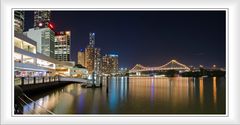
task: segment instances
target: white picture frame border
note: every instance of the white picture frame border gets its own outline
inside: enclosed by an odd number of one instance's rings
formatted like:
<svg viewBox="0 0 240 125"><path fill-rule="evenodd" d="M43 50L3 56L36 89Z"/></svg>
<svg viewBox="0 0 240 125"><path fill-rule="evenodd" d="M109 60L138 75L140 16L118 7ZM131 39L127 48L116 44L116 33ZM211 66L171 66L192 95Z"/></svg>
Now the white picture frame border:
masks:
<svg viewBox="0 0 240 125"><path fill-rule="evenodd" d="M239 102L238 95L240 95L238 88L240 88L238 74L239 64L239 58L237 54L240 53L239 44L240 23L240 1L236 0L227 1L223 0L194 1L190 0L172 0L152 1L146 0L136 1L106 0L100 1L96 0L90 1L66 1L62 0L54 1L49 1L45 0L41 1L26 0L22 1L16 0L1 0L1 41L0 43L1 47L0 54L1 63L0 78L1 82L0 87L1 98L0 115L1 124L78 124L240 124ZM13 16L12 11L15 8L25 8L30 10L37 9L48 9L61 10L65 9L70 10L82 9L87 10L100 10L104 9L115 10L125 10L160 9L178 10L182 9L187 10L197 10L201 9L212 10L218 10L220 9L227 10L227 15L228 19L226 23L228 26L226 29L227 35L226 40L228 44L226 44L226 64L227 72L226 76L227 80L226 84L228 92L226 93L227 101L226 105L227 113L226 115L199 115L195 116L183 115L160 115L162 116L150 115L137 116L129 115L91 115L74 117L70 115L61 115L63 116L55 115L54 116L44 115L39 116L35 115L28 118L28 115L20 116L13 115L12 108L13 110L12 101L12 84L15 81L12 79L14 66L12 68L13 61L12 57L13 47L11 43L13 38L12 21Z"/></svg>

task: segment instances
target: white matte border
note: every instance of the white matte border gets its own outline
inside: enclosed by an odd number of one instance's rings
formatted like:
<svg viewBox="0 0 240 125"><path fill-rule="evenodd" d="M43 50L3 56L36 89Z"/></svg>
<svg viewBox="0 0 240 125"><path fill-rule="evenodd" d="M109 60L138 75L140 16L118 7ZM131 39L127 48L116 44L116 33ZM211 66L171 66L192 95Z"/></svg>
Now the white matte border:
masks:
<svg viewBox="0 0 240 125"><path fill-rule="evenodd" d="M239 60L238 53L240 53L239 44L240 39L239 38L240 28L239 24L240 20L240 1L236 0L226 1L228 0L211 0L205 1L197 0L170 0L154 1L146 0L132 1L110 0L94 0L88 1L88 0L79 2L75 1L66 1L62 0L54 1L44 0L40 1L30 0L1 0L1 37L0 46L1 56L0 78L1 82L0 86L1 100L1 106L0 110L1 124L72 124L161 124L231 124L240 124L239 101L239 91L240 87L238 78ZM145 8L160 9L166 8L167 9L176 9L186 8L190 10L193 9L197 9L201 8L212 9L227 8L229 20L225 23L230 24L227 30L229 43L227 47L227 59L226 66L229 67L227 74L227 78L229 78L226 83L227 87L230 91L226 94L230 103L226 103L226 108L230 107L227 113L229 112L228 117L216 116L209 117L208 115L199 117L199 116L190 117L178 116L139 117L135 116L127 117L129 115L119 116L111 115L107 117L99 117L99 115L92 115L85 117L69 117L59 116L47 117L49 116L22 117L12 116L11 95L11 84L14 82L11 78L12 73L11 71L13 62L11 61L12 45L11 46L12 32L11 26L12 18L12 8L73 8L88 8L89 10L93 9L97 10L102 8L113 9L136 9L136 8L140 10Z"/></svg>

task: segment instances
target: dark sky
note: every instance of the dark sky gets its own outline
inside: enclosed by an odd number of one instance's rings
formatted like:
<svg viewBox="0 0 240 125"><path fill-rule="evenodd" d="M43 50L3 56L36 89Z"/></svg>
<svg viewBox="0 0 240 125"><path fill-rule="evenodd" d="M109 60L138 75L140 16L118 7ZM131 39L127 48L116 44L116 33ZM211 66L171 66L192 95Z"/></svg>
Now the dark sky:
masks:
<svg viewBox="0 0 240 125"><path fill-rule="evenodd" d="M225 67L225 56L226 32L225 11L52 11L51 21L55 24L55 31L59 31L70 30L72 34L71 42L71 57L75 62L77 59L77 51L87 46L89 37L88 36L89 32L96 32L96 46L101 48L101 54L104 55L110 53L118 54L120 67L126 67L131 68L137 63L146 66L159 66L166 63L172 59L175 59L187 65L199 66L201 64L205 66L211 66L215 64L219 67ZM25 30L33 27L33 12L25 12Z"/></svg>

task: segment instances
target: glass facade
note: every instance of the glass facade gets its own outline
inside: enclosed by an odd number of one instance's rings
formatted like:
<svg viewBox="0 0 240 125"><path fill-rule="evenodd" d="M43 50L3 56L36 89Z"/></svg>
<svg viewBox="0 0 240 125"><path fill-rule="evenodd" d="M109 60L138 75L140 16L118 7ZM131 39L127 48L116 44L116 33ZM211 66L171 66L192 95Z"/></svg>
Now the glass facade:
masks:
<svg viewBox="0 0 240 125"><path fill-rule="evenodd" d="M22 33L24 29L24 11L14 11L14 31L20 33Z"/></svg>
<svg viewBox="0 0 240 125"><path fill-rule="evenodd" d="M54 51L55 55L54 53L54 58L60 61L70 61L70 52L71 36L71 32L69 31L63 31L61 32L57 32L55 36L54 49L55 47Z"/></svg>
<svg viewBox="0 0 240 125"><path fill-rule="evenodd" d="M26 64L34 64L35 63L34 58L29 56L23 55L22 58L22 62Z"/></svg>
<svg viewBox="0 0 240 125"><path fill-rule="evenodd" d="M43 60L41 59L37 59L37 65L43 67L50 68L51 69L55 69L55 64L48 61Z"/></svg>
<svg viewBox="0 0 240 125"><path fill-rule="evenodd" d="M32 28L25 32L24 33L27 37L32 39L32 40L36 41L37 45L37 52L38 52L49 57L50 57L54 58L54 42L55 32L53 31L49 28L34 29Z"/></svg>
<svg viewBox="0 0 240 125"><path fill-rule="evenodd" d="M117 73L118 71L118 55L109 54L111 55L106 55L102 57L102 73L107 74Z"/></svg>
<svg viewBox="0 0 240 125"><path fill-rule="evenodd" d="M33 45L25 41L15 37L14 40L14 46L26 51L29 52L36 54L36 46Z"/></svg>
<svg viewBox="0 0 240 125"><path fill-rule="evenodd" d="M43 28L47 28L50 21L51 12L49 11L34 11L34 28L36 29Z"/></svg>
<svg viewBox="0 0 240 125"><path fill-rule="evenodd" d="M48 29L50 30L43 30L41 36L41 43L42 41L41 47L41 51L42 49L41 53L45 55L50 57L54 57L54 38L55 34L52 30Z"/></svg>
<svg viewBox="0 0 240 125"><path fill-rule="evenodd" d="M80 65L85 66L85 53L80 51L78 53L78 64L82 64Z"/></svg>
<svg viewBox="0 0 240 125"><path fill-rule="evenodd" d="M47 75L47 72L51 70L55 70L56 66L55 63L48 61L44 59L37 58L36 47L36 45L34 45L24 40L20 37L14 37L14 46L22 50L26 51L27 52L20 51L18 50L14 52L14 62L16 63L15 66L15 77L16 83L19 83L19 78L17 77L38 76L43 76ZM29 53L33 53L35 55L33 55ZM45 56L44 58L50 58ZM43 68L48 68L46 69L41 69ZM43 56L42 54L41 56ZM22 65L23 64L25 65ZM37 66L39 67L36 67Z"/></svg>
<svg viewBox="0 0 240 125"><path fill-rule="evenodd" d="M22 62L22 55L18 53L15 52L14 55L14 61L20 63Z"/></svg>
<svg viewBox="0 0 240 125"><path fill-rule="evenodd" d="M89 46L94 47L95 45L95 33L91 33L90 31L89 36Z"/></svg>

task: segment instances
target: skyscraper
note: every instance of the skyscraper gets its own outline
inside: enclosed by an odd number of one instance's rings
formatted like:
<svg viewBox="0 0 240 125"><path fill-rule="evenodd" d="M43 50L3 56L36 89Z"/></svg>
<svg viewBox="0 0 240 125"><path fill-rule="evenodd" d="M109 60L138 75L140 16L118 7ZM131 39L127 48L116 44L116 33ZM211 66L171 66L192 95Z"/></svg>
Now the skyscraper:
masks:
<svg viewBox="0 0 240 125"><path fill-rule="evenodd" d="M62 31L60 32L56 32L55 36L54 47L55 49L54 58L60 61L69 61L71 60L70 55L71 38L71 32L69 31Z"/></svg>
<svg viewBox="0 0 240 125"><path fill-rule="evenodd" d="M101 69L102 73L107 74L114 74L118 72L118 55L112 54L108 54L110 55L106 55L102 57L102 67Z"/></svg>
<svg viewBox="0 0 240 125"><path fill-rule="evenodd" d="M37 29L41 28L45 28L49 27L50 20L50 16L51 12L49 11L34 11L34 28Z"/></svg>
<svg viewBox="0 0 240 125"><path fill-rule="evenodd" d="M90 74L91 73L92 73L94 69L93 58L94 60L94 48L89 46L88 45L86 49L85 47L85 66Z"/></svg>
<svg viewBox="0 0 240 125"><path fill-rule="evenodd" d="M89 36L89 46L94 47L95 45L95 33L91 33L90 31Z"/></svg>
<svg viewBox="0 0 240 125"><path fill-rule="evenodd" d="M94 48L95 51L94 56L94 69L96 73L100 73L100 67L101 63L100 65L101 61L101 52L100 54L101 49L99 48Z"/></svg>
<svg viewBox="0 0 240 125"><path fill-rule="evenodd" d="M55 32L49 28L45 28L37 29L32 28L32 29L27 30L29 31L24 32L24 36L25 35L33 40L37 42L37 52L41 53L47 56L54 58L54 44Z"/></svg>
<svg viewBox="0 0 240 125"><path fill-rule="evenodd" d="M101 72L100 71L101 56L100 52L100 48L96 48L94 47L95 45L95 33L89 33L89 44L85 49L85 66L88 70L90 74L91 73L94 71L97 73Z"/></svg>
<svg viewBox="0 0 240 125"><path fill-rule="evenodd" d="M85 50L85 66L88 70L90 73L94 71L97 72L101 71L100 70L100 58L101 60L100 48L95 48L88 46Z"/></svg>
<svg viewBox="0 0 240 125"><path fill-rule="evenodd" d="M80 65L85 66L85 52L82 50L78 52L78 64L82 64Z"/></svg>
<svg viewBox="0 0 240 125"><path fill-rule="evenodd" d="M14 11L14 31L20 33L22 33L24 29L24 11Z"/></svg>

